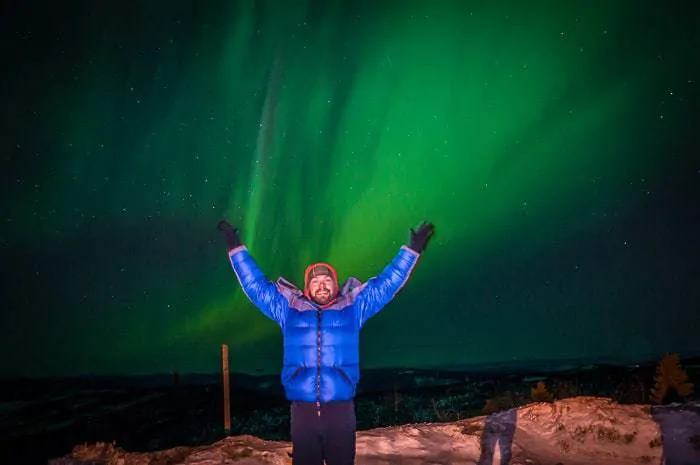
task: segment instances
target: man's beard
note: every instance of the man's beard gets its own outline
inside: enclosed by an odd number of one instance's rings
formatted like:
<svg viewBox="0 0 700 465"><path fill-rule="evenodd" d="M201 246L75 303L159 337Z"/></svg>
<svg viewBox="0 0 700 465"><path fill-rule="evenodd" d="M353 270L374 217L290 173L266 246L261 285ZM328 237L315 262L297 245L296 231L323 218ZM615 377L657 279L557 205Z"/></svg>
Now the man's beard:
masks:
<svg viewBox="0 0 700 465"><path fill-rule="evenodd" d="M328 290L324 293L318 292L313 296L316 303L323 305L329 303L331 300L331 294Z"/></svg>

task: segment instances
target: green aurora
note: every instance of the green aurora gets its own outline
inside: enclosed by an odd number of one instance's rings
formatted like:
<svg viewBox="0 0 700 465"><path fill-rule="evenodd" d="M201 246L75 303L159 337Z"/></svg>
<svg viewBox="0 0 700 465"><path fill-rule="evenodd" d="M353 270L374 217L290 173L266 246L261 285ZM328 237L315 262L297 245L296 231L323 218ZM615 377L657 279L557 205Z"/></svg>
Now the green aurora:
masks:
<svg viewBox="0 0 700 465"><path fill-rule="evenodd" d="M335 264L342 280L354 275L363 280L378 273L408 236L408 228L427 218L438 231L406 290L362 331L363 367L452 365L540 359L607 357L633 359L675 350L700 350L691 328L698 320L697 251L681 251L677 233L690 212L661 206L680 169L697 186L699 167L687 161L700 65L687 54L699 45L696 22L675 2L520 2L420 1L204 2L186 5L159 2L132 2L67 11L63 24L38 23L40 48L25 49L15 80L22 90L6 97L15 110L6 123L12 173L2 240L11 267L9 310L0 321L10 332L0 348L19 355L0 364L0 374L21 375L100 373L206 372L218 370L220 344L230 344L233 370L275 372L282 363L280 329L251 306L237 284L215 224L223 217L240 228L246 244L271 279L282 276L299 283L307 263L323 260Z"/></svg>

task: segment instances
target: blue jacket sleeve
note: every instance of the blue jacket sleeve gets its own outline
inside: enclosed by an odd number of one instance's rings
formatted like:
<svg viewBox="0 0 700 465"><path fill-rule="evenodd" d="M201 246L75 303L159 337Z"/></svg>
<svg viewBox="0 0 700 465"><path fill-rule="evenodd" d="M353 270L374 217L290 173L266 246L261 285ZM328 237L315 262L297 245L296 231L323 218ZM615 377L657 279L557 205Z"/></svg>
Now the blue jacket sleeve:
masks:
<svg viewBox="0 0 700 465"><path fill-rule="evenodd" d="M244 292L250 301L265 315L269 318L277 322L280 326L284 325L289 306L287 300L279 291L275 284L270 281L266 278L245 246L242 245L229 251L229 259L238 280Z"/></svg>
<svg viewBox="0 0 700 465"><path fill-rule="evenodd" d="M402 246L398 253L394 258L390 264L385 267L381 274L368 280L361 288L355 300L355 306L360 327L362 327L366 321L377 313L392 300L408 281L419 258L419 254L406 246Z"/></svg>

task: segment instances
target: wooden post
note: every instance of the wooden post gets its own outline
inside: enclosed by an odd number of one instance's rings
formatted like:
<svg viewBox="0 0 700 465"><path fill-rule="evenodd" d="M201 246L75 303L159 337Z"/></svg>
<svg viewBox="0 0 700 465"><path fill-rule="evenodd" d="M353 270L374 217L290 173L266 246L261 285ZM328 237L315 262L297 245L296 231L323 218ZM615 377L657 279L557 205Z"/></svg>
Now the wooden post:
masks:
<svg viewBox="0 0 700 465"><path fill-rule="evenodd" d="M224 344L222 346L222 360L223 382L224 408L224 428L227 435L229 434L231 429L230 406L230 398L229 375L229 354L228 345Z"/></svg>

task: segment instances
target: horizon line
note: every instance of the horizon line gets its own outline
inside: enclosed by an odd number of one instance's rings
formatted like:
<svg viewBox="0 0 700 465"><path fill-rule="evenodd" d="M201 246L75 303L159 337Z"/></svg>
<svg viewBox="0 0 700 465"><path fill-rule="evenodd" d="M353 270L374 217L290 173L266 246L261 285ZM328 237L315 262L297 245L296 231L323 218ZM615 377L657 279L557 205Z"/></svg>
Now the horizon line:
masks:
<svg viewBox="0 0 700 465"><path fill-rule="evenodd" d="M669 353L677 353L682 361L700 357L700 351L684 356L677 352L667 352L661 355L626 359L620 358L602 357L546 359L539 359L525 360L511 359L500 361L442 365L437 364L427 365L409 365L377 366L362 368L362 372L377 371L447 371L460 372L473 371L477 369L483 372L498 371L509 368L513 371L534 370L538 368L543 371L569 371L575 369L582 369L597 365L625 366L655 364L665 355ZM36 380L49 379L106 378L130 378L166 376L171 377L176 374L180 377L207 376L221 376L221 371L192 371L182 372L175 370L169 371L157 371L146 373L84 373L41 375L6 375L0 374L0 379L4 380L17 379L31 379ZM279 370L265 370L258 369L249 371L229 371L229 375L240 375L254 377L279 376ZM555 364L562 366L551 366Z"/></svg>

